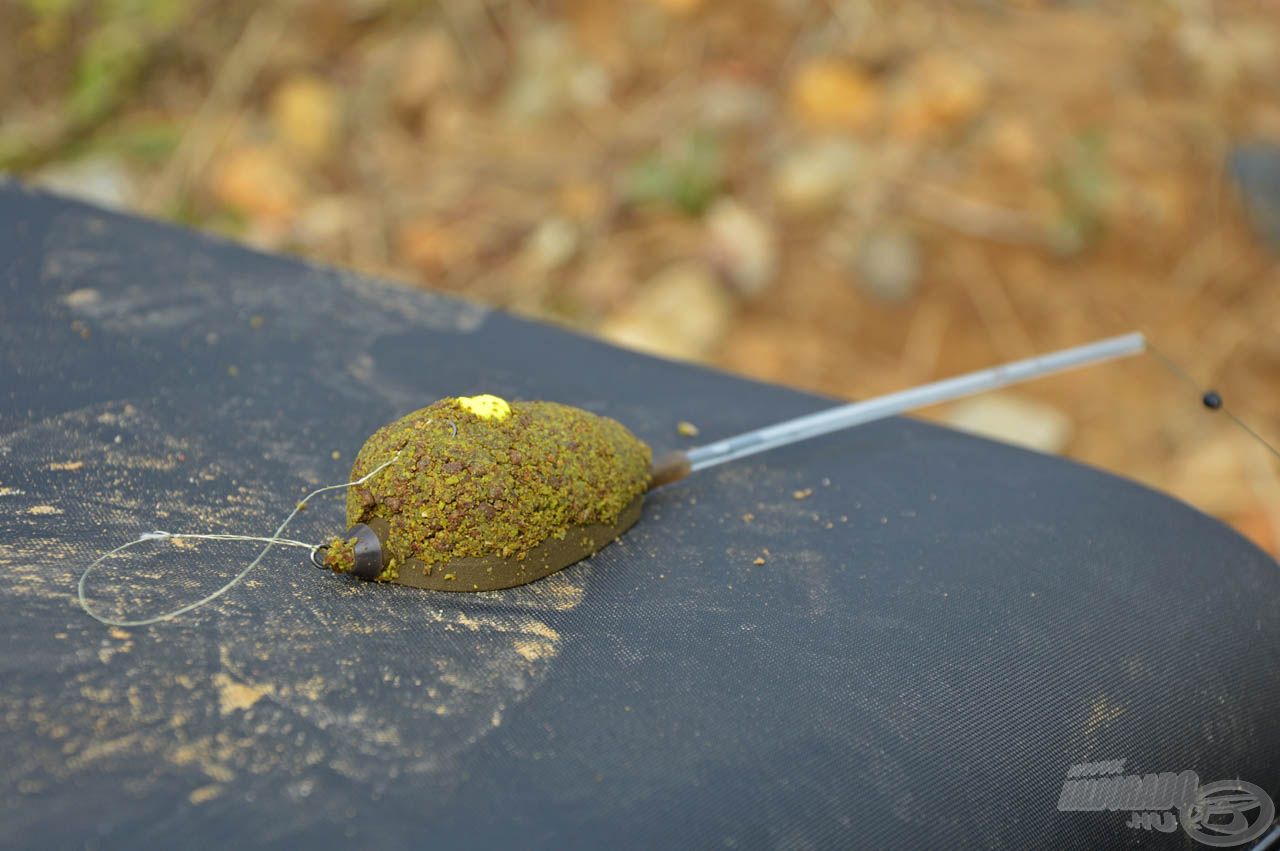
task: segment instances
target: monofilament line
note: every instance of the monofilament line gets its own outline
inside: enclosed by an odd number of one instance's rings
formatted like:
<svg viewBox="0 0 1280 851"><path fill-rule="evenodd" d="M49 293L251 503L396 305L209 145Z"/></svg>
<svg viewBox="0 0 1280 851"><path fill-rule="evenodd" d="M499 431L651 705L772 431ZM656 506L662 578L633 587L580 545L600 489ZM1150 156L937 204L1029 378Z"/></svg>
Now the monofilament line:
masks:
<svg viewBox="0 0 1280 851"><path fill-rule="evenodd" d="M1149 346L1149 351L1169 372L1192 388L1201 398L1205 407L1211 410L1220 410L1247 435L1280 460L1280 450L1249 424L1228 407L1220 394L1212 390L1203 390L1196 380L1189 373L1162 350L1153 346Z"/></svg>
<svg viewBox="0 0 1280 851"><path fill-rule="evenodd" d="M363 484L395 462L401 456L398 451L395 456L354 481L321 487L311 492L298 503L270 537L207 533L176 533L161 531L144 533L137 538L102 555L88 566L80 577L78 585L78 598L81 608L89 615L103 624L119 627L138 627L169 620L203 606L221 597L240 583L262 560L273 546L282 546L304 548L314 552L320 547L300 541L281 537L282 533L313 497L326 492ZM86 596L86 582L93 570L108 559L139 544L164 539L191 539L265 542L265 546L252 561L227 583L201 599L155 616L133 620L119 619L98 613L91 608Z"/></svg>

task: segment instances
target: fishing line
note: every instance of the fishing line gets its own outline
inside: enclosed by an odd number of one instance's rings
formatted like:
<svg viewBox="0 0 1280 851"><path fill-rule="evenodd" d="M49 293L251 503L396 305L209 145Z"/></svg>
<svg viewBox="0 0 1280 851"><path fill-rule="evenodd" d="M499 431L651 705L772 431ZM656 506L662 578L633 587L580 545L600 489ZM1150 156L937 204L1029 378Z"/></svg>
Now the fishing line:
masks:
<svg viewBox="0 0 1280 851"><path fill-rule="evenodd" d="M401 457L398 451L394 456L365 475L353 481L321 487L311 492L299 502L270 537L213 533L176 533L160 530L141 534L138 538L107 552L89 565L81 575L78 585L78 602L86 613L103 624L120 627L138 627L169 620L208 604L234 588L258 565L273 546L297 547L309 550L313 561L316 553L324 545L315 545L292 539L281 537L282 533L313 497L326 492L364 484ZM95 611L90 607L85 590L87 581L93 570L108 559L139 544L160 540L172 540L191 539L266 542L265 546L252 561L227 583L201 599L155 616L132 620L111 617Z"/></svg>
<svg viewBox="0 0 1280 851"><path fill-rule="evenodd" d="M1146 349L1172 374L1193 389L1200 397L1202 405L1210 411L1220 411L1239 427L1242 431L1258 443L1278 459L1280 459L1280 451L1256 430L1227 406L1221 394L1213 389L1205 389L1184 369L1164 352L1148 340Z"/></svg>

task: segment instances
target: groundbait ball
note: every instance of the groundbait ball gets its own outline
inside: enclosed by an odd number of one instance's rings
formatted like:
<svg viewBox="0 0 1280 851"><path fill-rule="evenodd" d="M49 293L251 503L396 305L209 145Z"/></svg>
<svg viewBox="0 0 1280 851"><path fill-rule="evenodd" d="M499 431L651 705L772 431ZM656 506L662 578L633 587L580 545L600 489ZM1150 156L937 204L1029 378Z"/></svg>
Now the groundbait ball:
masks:
<svg viewBox="0 0 1280 851"><path fill-rule="evenodd" d="M639 516L641 499L651 483L649 447L616 420L553 402L508 402L494 395L445 398L378 429L365 443L354 461L347 497L348 532L329 541L322 563L334 571L364 578L443 590L491 590L524 584L585 557L626 530Z"/></svg>

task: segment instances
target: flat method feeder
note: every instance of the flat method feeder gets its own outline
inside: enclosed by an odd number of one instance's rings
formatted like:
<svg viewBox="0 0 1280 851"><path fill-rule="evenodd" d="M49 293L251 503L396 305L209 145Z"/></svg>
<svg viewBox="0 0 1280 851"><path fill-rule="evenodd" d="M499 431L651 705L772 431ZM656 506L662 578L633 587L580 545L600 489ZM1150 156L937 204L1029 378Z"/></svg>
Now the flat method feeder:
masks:
<svg viewBox="0 0 1280 851"><path fill-rule="evenodd" d="M803 416L653 460L648 446L615 420L551 402L508 402L492 395L444 399L384 427L369 438L357 457L347 498L348 529L343 536L312 550L312 563L365 580L391 582L437 591L488 591L528 584L586 558L626 532L640 518L644 494L695 472L797 442L940 403L1145 351L1144 335L1133 333L983 370Z"/></svg>

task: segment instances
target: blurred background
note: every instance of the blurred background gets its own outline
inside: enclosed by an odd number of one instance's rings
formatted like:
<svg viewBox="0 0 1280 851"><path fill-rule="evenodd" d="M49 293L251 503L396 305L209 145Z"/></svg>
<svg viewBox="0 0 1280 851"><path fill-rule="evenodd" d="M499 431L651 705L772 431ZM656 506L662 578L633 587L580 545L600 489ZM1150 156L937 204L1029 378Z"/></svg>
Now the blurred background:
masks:
<svg viewBox="0 0 1280 851"><path fill-rule="evenodd" d="M429 3L400 0L8 0L0 5L0 169L71 195L224 234L237 240L483 301L642 349L842 398L861 397L1137 328L1273 441L1280 426L1280 2L1190 0L895 2L884 0L463 0ZM1065 454L1163 488L1230 523L1274 553L1280 545L1280 466L1223 417L1201 409L1196 392L1148 358L1071 375L927 412L927 417Z"/></svg>

